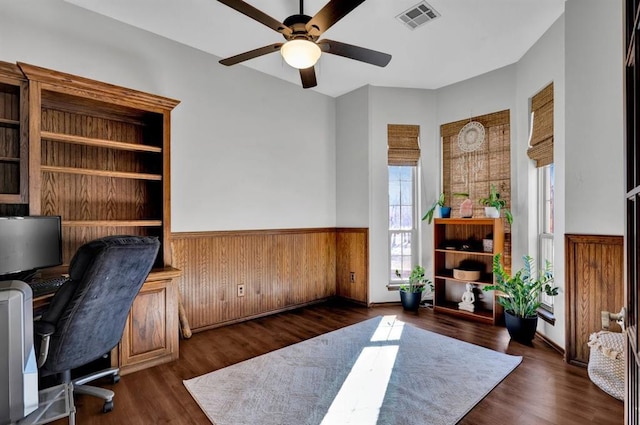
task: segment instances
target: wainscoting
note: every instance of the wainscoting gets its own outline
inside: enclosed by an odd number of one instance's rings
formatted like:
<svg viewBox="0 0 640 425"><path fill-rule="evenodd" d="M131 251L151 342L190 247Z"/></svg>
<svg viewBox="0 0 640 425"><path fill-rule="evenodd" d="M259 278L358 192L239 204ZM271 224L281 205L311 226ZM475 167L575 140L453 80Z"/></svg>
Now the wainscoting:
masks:
<svg viewBox="0 0 640 425"><path fill-rule="evenodd" d="M590 334L601 330L601 311L618 312L624 304L624 249L622 236L588 235L565 235L566 269L566 324L566 360L573 364L586 366L589 360L589 348L587 344Z"/></svg>
<svg viewBox="0 0 640 425"><path fill-rule="evenodd" d="M349 229L322 228L318 229L303 229L178 233L172 233L173 266L181 270L183 275L177 280L183 304L192 330L197 331L314 303L336 295L338 263L342 281L350 279L350 272L354 271L357 280L354 284L368 286L367 263L367 229ZM366 288L363 296L362 290L344 295L366 303ZM238 297L238 285L244 285L246 295ZM348 269L352 265L365 264L358 269Z"/></svg>

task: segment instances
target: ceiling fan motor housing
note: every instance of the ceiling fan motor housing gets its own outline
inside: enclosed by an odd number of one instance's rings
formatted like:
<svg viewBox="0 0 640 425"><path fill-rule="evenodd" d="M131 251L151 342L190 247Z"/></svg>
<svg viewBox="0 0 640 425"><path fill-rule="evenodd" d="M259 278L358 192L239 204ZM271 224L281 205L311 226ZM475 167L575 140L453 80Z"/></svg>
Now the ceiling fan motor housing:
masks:
<svg viewBox="0 0 640 425"><path fill-rule="evenodd" d="M288 40L299 39L304 39L312 41L316 41L319 38L310 34L309 33L305 25L311 20L310 16L302 14L296 14L288 17L284 20L283 24L291 29L292 33L289 35L283 32L283 36Z"/></svg>

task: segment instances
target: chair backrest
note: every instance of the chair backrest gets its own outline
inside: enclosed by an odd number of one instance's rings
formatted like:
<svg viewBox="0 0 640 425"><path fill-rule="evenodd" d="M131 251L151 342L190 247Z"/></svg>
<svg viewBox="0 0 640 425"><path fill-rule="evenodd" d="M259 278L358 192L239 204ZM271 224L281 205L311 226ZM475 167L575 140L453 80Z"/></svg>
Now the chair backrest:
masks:
<svg viewBox="0 0 640 425"><path fill-rule="evenodd" d="M43 369L55 373L61 372L82 366L101 357L117 345L122 336L128 313L136 296L154 264L160 244L156 237L123 236L110 236L89 242L80 247L70 263L69 272L71 280L63 285L55 294L48 309L42 316L41 320L55 325L55 333L51 335L49 353Z"/></svg>

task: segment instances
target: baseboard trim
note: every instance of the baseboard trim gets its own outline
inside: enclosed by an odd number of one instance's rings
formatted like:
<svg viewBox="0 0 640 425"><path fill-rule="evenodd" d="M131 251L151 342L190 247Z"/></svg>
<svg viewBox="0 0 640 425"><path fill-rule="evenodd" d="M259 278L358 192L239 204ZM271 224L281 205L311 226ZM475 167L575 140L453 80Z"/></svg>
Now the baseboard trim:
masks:
<svg viewBox="0 0 640 425"><path fill-rule="evenodd" d="M565 356L565 350L561 347L549 339L545 336L538 332L536 332L536 335L544 342L559 353L559 354L563 356L563 359Z"/></svg>
<svg viewBox="0 0 640 425"><path fill-rule="evenodd" d="M276 314L292 310L317 304L323 303L335 298L336 297L328 297L303 303L288 306L278 309L260 313L235 319L217 323L197 328L192 330L193 333L198 333L204 331L218 328L251 320Z"/></svg>

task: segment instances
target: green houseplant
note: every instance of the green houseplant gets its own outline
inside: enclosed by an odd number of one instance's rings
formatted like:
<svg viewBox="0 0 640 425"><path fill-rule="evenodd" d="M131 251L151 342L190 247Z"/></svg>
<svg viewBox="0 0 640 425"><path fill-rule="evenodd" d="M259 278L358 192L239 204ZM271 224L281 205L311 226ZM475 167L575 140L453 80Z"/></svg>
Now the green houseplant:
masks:
<svg viewBox="0 0 640 425"><path fill-rule="evenodd" d="M430 279L425 277L425 271L423 267L419 265L416 265L411 272L407 281L401 284L399 289L402 305L405 310L414 311L418 309L423 293L428 285L432 291L433 289L433 285ZM397 269L395 273L398 278L402 278L400 273Z"/></svg>
<svg viewBox="0 0 640 425"><path fill-rule="evenodd" d="M429 225L432 221L433 220L435 211L437 207L441 208L445 207L445 196L444 192L442 192L439 197L425 214L422 218L423 222L425 220L427 220ZM450 210L449 208L449 212L450 214Z"/></svg>
<svg viewBox="0 0 640 425"><path fill-rule="evenodd" d="M558 287L550 286L554 279L550 262L546 261L545 269L534 275L534 259L527 255L523 256L524 267L511 276L506 273L501 261L501 254L497 253L493 258L493 264L494 284L485 286L484 291L497 290L505 295L498 295L498 301L505 309L505 322L510 335L515 340L527 343L533 339L537 325L537 310L540 306L540 296L543 292L549 296L558 296Z"/></svg>
<svg viewBox="0 0 640 425"><path fill-rule="evenodd" d="M435 211L437 207L441 208L442 217L447 219L450 215L451 211L451 207L447 206L446 205L445 193L443 191L439 196L439 197L425 214L422 218L423 222L426 219L429 225L433 221ZM469 197L468 193L454 193L454 197L455 196Z"/></svg>
<svg viewBox="0 0 640 425"><path fill-rule="evenodd" d="M506 207L506 201L502 199L500 195L497 191L496 186L492 184L490 187L490 192L488 198L479 198L479 203L485 207L485 212L488 217L492 215L489 213L487 213L487 208L495 208L498 218L501 210L503 210L508 223L512 225L513 217L511 213Z"/></svg>

